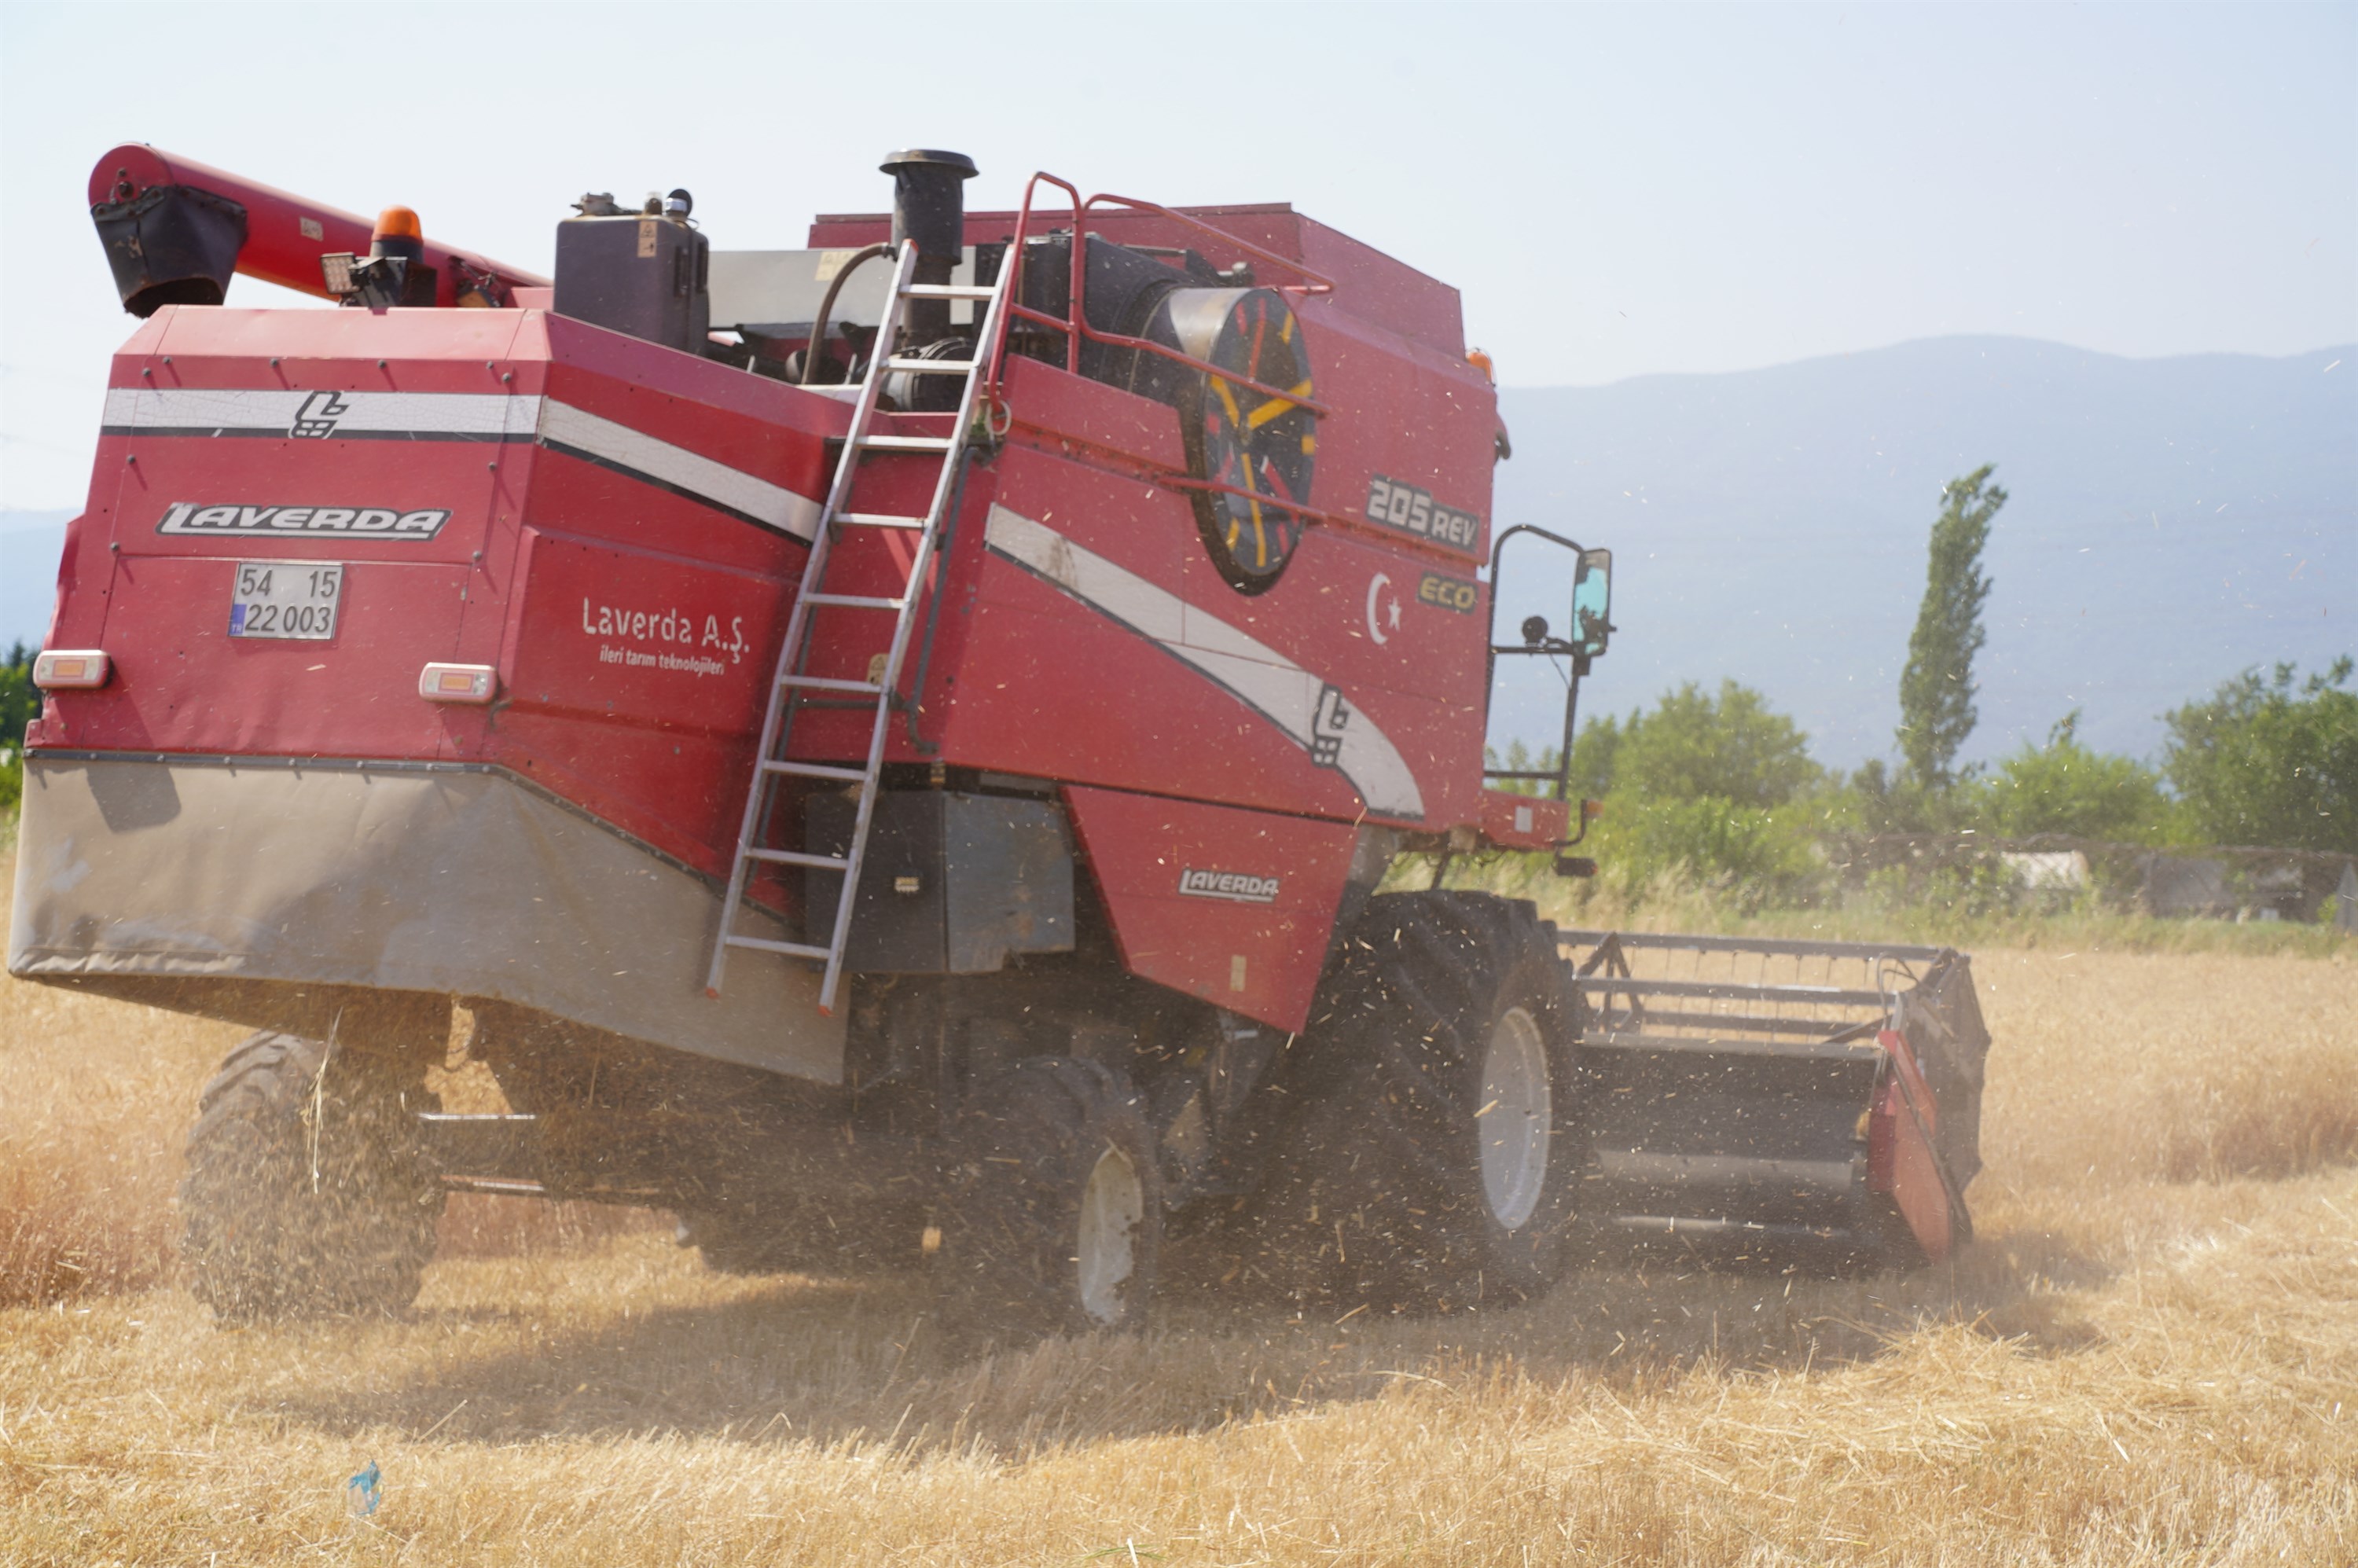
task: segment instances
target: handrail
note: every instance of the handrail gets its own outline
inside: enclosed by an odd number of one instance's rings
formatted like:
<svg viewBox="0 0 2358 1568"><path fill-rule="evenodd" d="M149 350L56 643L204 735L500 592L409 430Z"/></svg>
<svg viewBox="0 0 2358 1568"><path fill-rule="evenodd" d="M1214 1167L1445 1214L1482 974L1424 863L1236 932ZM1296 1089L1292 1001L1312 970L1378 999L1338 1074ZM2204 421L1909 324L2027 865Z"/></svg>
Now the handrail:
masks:
<svg viewBox="0 0 2358 1568"><path fill-rule="evenodd" d="M1077 374L1082 341L1149 352L1270 397L1296 405L1320 419L1330 416L1332 407L1288 389L1271 386L1152 341L1094 330L1086 320L1087 215L1105 203L1167 218L1293 272L1306 282L1275 287L1293 292L1332 293L1333 279L1197 218L1155 203L1103 192L1084 199L1076 185L1041 170L1027 181L1010 249L1014 269L1006 310L991 350L986 384L994 393L1002 386L1007 336L1016 317L1065 332L1066 341L1066 371ZM1022 305L1022 282L1035 189L1044 182L1064 191L1071 200L1072 235L1066 316L1062 318Z"/></svg>

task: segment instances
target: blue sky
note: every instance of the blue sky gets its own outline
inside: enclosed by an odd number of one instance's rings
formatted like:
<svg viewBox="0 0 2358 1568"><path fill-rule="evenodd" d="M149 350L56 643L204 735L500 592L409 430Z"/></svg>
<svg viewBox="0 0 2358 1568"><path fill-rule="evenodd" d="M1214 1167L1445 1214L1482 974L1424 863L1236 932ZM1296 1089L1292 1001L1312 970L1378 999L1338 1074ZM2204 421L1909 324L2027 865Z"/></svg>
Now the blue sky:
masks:
<svg viewBox="0 0 2358 1568"><path fill-rule="evenodd" d="M885 199L876 157L895 145L951 146L979 160L977 203L1008 202L1033 168L1167 202L1285 200L1459 287L1474 341L1490 348L1509 385L1589 384L1654 372L1741 369L1945 333L2005 331L2138 357L2216 350L2282 354L2358 339L2358 7L2344 5L657 5L0 6L0 507L73 507L81 497L107 355L127 332L81 207L88 168L114 141L144 140L355 210L412 203L435 235L545 266L554 225L579 190L688 186L719 246L795 246L814 210L872 210ZM261 304L271 291L241 280L231 299Z"/></svg>

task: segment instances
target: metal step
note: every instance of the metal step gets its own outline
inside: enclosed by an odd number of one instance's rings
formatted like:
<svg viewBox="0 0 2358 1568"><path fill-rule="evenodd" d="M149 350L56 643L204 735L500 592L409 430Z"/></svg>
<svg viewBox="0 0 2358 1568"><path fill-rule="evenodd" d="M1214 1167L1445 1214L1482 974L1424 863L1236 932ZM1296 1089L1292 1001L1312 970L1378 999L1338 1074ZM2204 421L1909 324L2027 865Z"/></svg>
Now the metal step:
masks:
<svg viewBox="0 0 2358 1568"><path fill-rule="evenodd" d="M766 773L864 784L867 776L860 769L838 766L766 758L761 765Z"/></svg>
<svg viewBox="0 0 2358 1568"><path fill-rule="evenodd" d="M730 934L722 937L722 945L729 947L763 951L790 957L827 961L832 957L829 947L752 937Z"/></svg>
<svg viewBox="0 0 2358 1568"><path fill-rule="evenodd" d="M806 602L826 606L899 611L907 603L906 599L818 592L805 595Z"/></svg>
<svg viewBox="0 0 2358 1568"><path fill-rule="evenodd" d="M852 445L872 450L914 451L946 453L958 443L952 438L884 435L860 435L851 438Z"/></svg>
<svg viewBox="0 0 2358 1568"><path fill-rule="evenodd" d="M922 374L969 374L980 367L977 361L935 360L895 356L885 359L882 368L889 372L901 372Z"/></svg>
<svg viewBox="0 0 2358 1568"><path fill-rule="evenodd" d="M998 291L996 286L950 285L932 285L912 284L899 291L903 298L916 298L966 300L985 300L992 298Z"/></svg>
<svg viewBox="0 0 2358 1568"><path fill-rule="evenodd" d="M909 529L922 529L927 524L924 517L898 514L861 513L844 513L837 515L833 521L839 525Z"/></svg>
<svg viewBox="0 0 2358 1568"><path fill-rule="evenodd" d="M850 692L877 696L882 695L885 688L878 683L827 677L786 674L777 678L779 686Z"/></svg>
<svg viewBox="0 0 2358 1568"><path fill-rule="evenodd" d="M800 866L814 869L841 871L848 867L849 861L847 857L815 854L806 852L756 848L745 851L750 859L767 863Z"/></svg>

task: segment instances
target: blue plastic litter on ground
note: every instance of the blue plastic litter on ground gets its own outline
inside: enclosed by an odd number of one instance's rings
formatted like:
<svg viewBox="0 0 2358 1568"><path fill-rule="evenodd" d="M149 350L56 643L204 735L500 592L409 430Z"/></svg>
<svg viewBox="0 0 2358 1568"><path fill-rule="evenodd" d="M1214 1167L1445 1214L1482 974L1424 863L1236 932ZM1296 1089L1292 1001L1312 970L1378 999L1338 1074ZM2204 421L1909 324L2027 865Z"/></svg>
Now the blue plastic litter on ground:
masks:
<svg viewBox="0 0 2358 1568"><path fill-rule="evenodd" d="M373 1459L359 1472L351 1476L346 1483L348 1509L353 1514L364 1517L374 1514L380 1500L380 1468Z"/></svg>

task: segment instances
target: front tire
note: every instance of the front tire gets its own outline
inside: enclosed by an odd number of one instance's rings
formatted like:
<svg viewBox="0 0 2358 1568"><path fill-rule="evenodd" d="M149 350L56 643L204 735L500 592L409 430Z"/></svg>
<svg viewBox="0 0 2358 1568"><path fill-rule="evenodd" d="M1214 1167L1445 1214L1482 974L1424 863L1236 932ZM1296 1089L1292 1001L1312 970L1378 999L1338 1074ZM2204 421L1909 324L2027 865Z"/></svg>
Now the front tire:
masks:
<svg viewBox="0 0 2358 1568"><path fill-rule="evenodd" d="M944 1217L941 1262L953 1327L982 1338L1028 1338L1061 1333L1131 1332L1142 1325L1154 1292L1162 1244L1163 1196L1157 1160L1141 1098L1123 1077L1098 1064L1078 1059L1040 1058L1021 1062L975 1086L960 1120Z"/></svg>
<svg viewBox="0 0 2358 1568"><path fill-rule="evenodd" d="M1309 1099L1282 1151L1284 1162L1265 1206L1291 1250L1311 1253L1310 1286L1340 1298L1396 1309L1439 1309L1535 1297L1562 1275L1582 1162L1578 1131L1580 1002L1557 952L1554 932L1530 903L1476 893L1424 892L1375 897L1353 929L1312 1023L1305 1080L1294 1091ZM1302 1279L1300 1257L1286 1272Z"/></svg>
<svg viewBox="0 0 2358 1568"><path fill-rule="evenodd" d="M446 1194L424 1156L416 1115L440 1108L438 1098L425 1088L422 1065L281 1033L263 1032L233 1049L200 1097L199 1117L189 1136L182 1188L182 1262L189 1290L219 1317L235 1322L316 1313L400 1311L414 1301L433 1252Z"/></svg>

